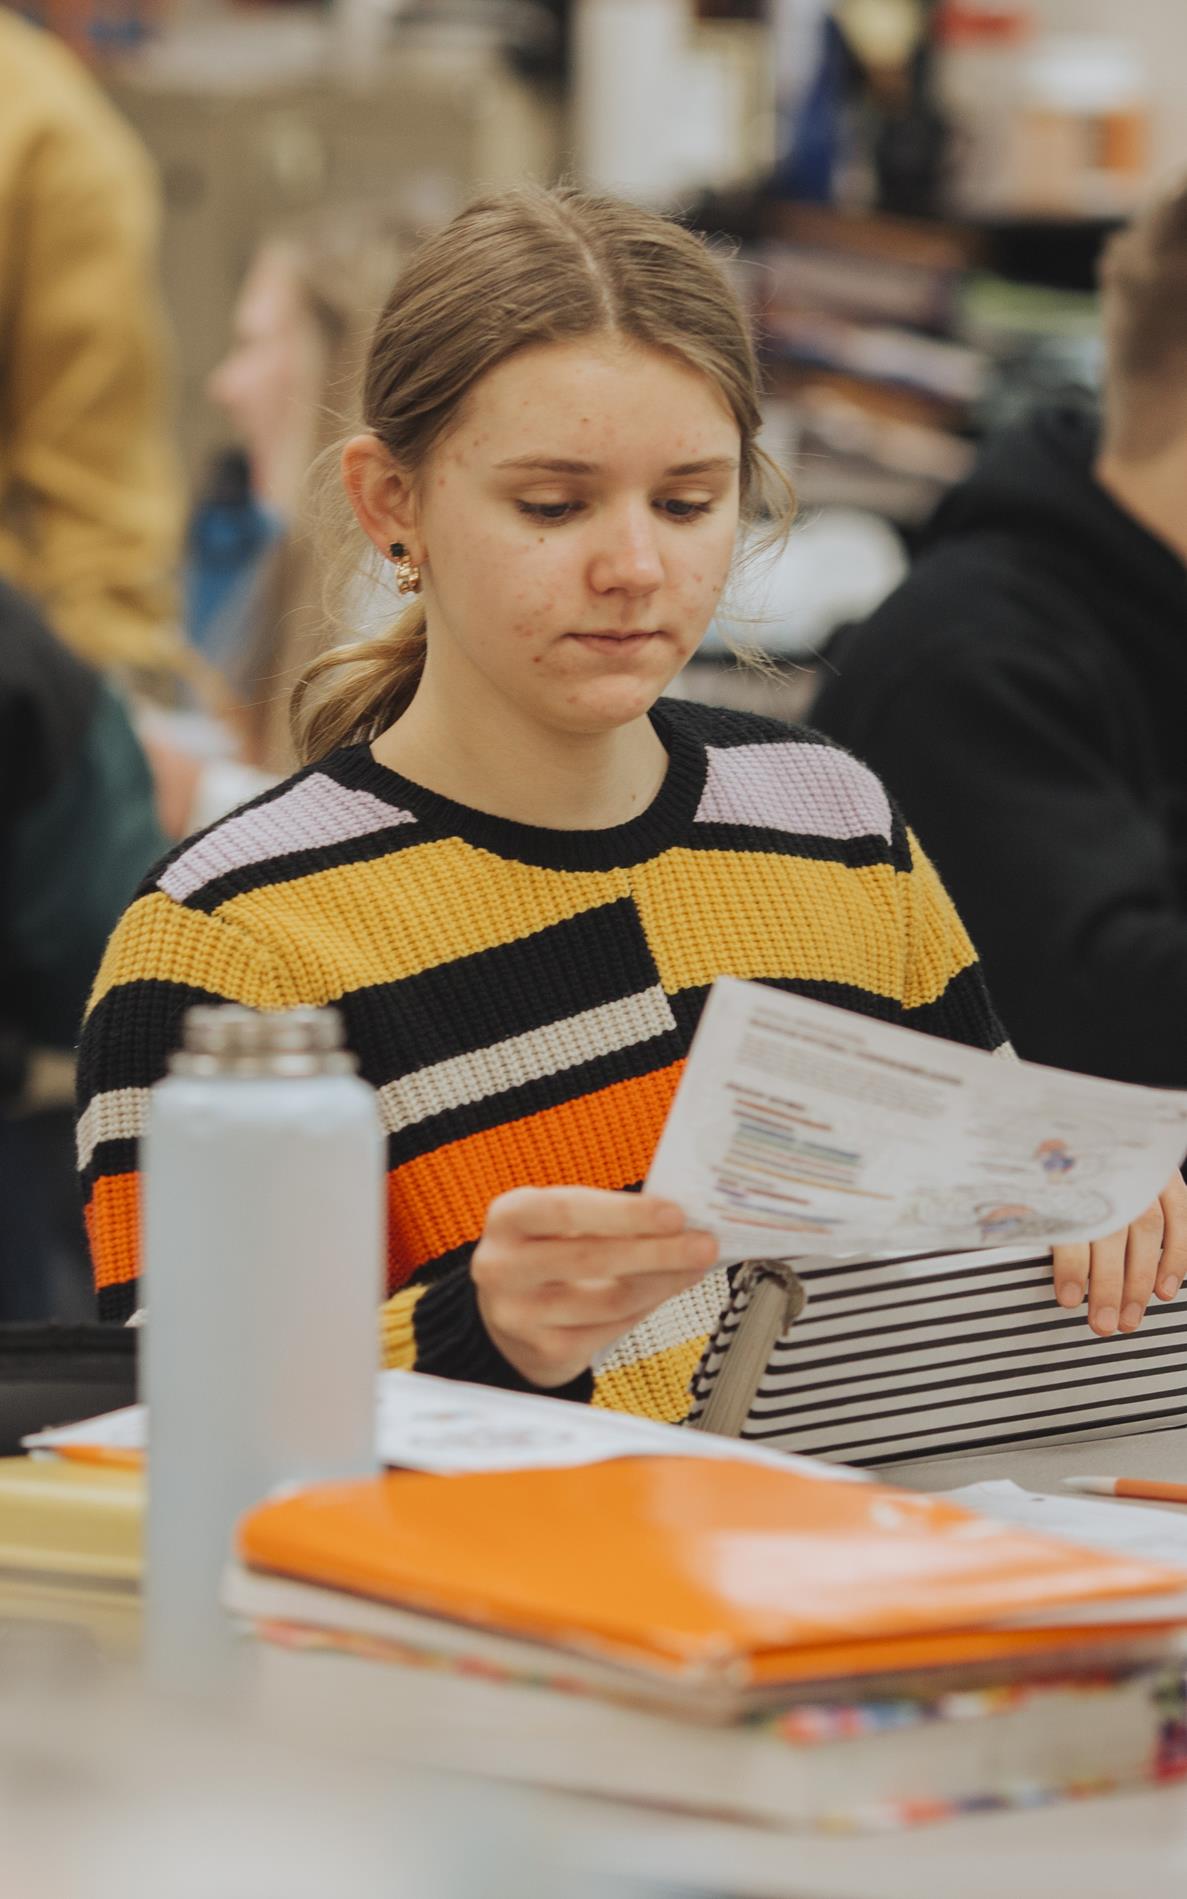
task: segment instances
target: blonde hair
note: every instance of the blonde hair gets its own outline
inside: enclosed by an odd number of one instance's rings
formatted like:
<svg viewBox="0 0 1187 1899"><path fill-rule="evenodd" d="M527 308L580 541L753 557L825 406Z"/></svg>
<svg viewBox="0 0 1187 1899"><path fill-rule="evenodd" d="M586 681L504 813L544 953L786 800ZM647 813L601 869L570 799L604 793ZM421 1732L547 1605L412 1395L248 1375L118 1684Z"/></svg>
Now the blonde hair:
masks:
<svg viewBox="0 0 1187 1899"><path fill-rule="evenodd" d="M414 481L452 425L469 393L486 374L524 348L610 333L670 355L705 375L725 398L741 436L740 495L744 522L771 513L781 534L790 524L794 504L789 480L756 443L760 422L757 366L745 316L724 270L701 240L671 220L629 204L563 187L550 190L528 186L479 199L423 244L397 282L376 326L362 385L362 421ZM382 638L335 648L310 665L294 691L290 713L297 754L309 761L342 744L372 739L399 717L414 696L425 661L426 622L423 604L415 603Z"/></svg>
<svg viewBox="0 0 1187 1899"><path fill-rule="evenodd" d="M320 382L310 420L314 465L337 458L337 445L357 404L361 375L378 312L382 309L395 272L413 242L406 226L370 206L341 207L277 229L259 246L250 269L270 266L284 275L315 330L320 353ZM285 774L294 764L289 715L291 691L316 656L341 637L322 597L316 511L309 493L302 491L295 516L263 560L240 610L244 635L230 682L238 700L234 716L248 761Z"/></svg>
<svg viewBox="0 0 1187 1899"><path fill-rule="evenodd" d="M1105 395L1106 433L1111 447L1120 455L1139 460L1156 454L1182 430L1187 409L1187 359L1187 180L1180 180L1173 189L1154 201L1105 246L1100 267L1107 362Z"/></svg>

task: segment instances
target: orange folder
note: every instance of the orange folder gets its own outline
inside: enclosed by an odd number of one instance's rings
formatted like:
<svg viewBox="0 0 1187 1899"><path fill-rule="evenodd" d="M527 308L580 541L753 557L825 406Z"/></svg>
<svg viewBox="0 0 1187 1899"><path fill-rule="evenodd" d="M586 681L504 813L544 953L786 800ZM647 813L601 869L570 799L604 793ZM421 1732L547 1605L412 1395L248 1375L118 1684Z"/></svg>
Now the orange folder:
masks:
<svg viewBox="0 0 1187 1899"><path fill-rule="evenodd" d="M1117 1635L1119 1622L1137 1615L1137 1633L1187 1622L1187 1572L1074 1545L987 1521L943 1500L878 1485L820 1479L738 1462L633 1458L579 1468L439 1476L400 1471L283 1494L258 1506L240 1523L239 1554L248 1566L484 1628L530 1637L667 1676L757 1684L1056 1651Z"/></svg>

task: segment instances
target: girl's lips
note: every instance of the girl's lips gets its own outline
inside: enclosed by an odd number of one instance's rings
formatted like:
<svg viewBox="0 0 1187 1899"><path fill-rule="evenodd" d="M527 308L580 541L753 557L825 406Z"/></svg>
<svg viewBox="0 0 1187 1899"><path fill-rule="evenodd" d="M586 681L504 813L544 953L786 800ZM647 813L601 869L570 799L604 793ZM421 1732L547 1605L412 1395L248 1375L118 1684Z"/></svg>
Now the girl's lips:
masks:
<svg viewBox="0 0 1187 1899"><path fill-rule="evenodd" d="M662 636L662 629L640 629L621 632L572 632L567 637L596 650L628 650L642 646L651 640Z"/></svg>

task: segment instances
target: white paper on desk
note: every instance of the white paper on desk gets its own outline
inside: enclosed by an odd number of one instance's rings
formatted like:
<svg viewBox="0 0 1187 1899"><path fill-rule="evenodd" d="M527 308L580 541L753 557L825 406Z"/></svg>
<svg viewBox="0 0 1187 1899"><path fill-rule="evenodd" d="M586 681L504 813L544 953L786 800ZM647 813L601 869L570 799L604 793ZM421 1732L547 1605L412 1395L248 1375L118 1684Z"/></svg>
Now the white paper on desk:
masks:
<svg viewBox="0 0 1187 1899"><path fill-rule="evenodd" d="M381 1463L440 1474L579 1466L631 1456L673 1456L763 1463L818 1478L862 1480L863 1473L633 1416L533 1394L522 1394L410 1372L392 1371L377 1375L377 1445ZM148 1418L145 1406L133 1406L68 1426L36 1432L21 1440L27 1449L57 1451L70 1444L124 1450L146 1449Z"/></svg>
<svg viewBox="0 0 1187 1899"><path fill-rule="evenodd" d="M27 1450L58 1450L64 1445L112 1450L143 1452L147 1444L147 1412L143 1405L133 1405L66 1426L43 1430L27 1435L20 1441Z"/></svg>
<svg viewBox="0 0 1187 1899"><path fill-rule="evenodd" d="M1028 1491L1005 1479L975 1484L935 1494L989 1519L1132 1558L1179 1568L1183 1573L1182 1587L1168 1594L1112 1599L1108 1605L1107 1621L1126 1624L1181 1622L1187 1617L1187 1512L1182 1519L1166 1509L1131 1509L1126 1505L1081 1498L1066 1498ZM1101 1620L1100 1603L1062 1606L1018 1619L1021 1626L1089 1624ZM1187 1656L1187 1632L1180 1628L1175 1636L1165 1638L1176 1655Z"/></svg>
<svg viewBox="0 0 1187 1899"><path fill-rule="evenodd" d="M1092 1239L1122 1228L1157 1196L1187 1150L1187 1093L1101 1080L998 1057L755 983L720 977L713 985L648 1176L647 1190L679 1202L691 1222L715 1232L725 1264L752 1257L862 1256Z"/></svg>
<svg viewBox="0 0 1187 1899"><path fill-rule="evenodd" d="M762 1463L820 1478L860 1478L863 1474L840 1467L593 1406L406 1372L387 1372L378 1381L378 1443L385 1463L442 1473L579 1466L630 1456L672 1456Z"/></svg>
<svg viewBox="0 0 1187 1899"><path fill-rule="evenodd" d="M1187 1584L1187 1511L1145 1506L1136 1507L1112 1501L1034 1493L1008 1480L977 1483L937 1494L962 1507L1017 1526L1140 1559L1183 1568Z"/></svg>

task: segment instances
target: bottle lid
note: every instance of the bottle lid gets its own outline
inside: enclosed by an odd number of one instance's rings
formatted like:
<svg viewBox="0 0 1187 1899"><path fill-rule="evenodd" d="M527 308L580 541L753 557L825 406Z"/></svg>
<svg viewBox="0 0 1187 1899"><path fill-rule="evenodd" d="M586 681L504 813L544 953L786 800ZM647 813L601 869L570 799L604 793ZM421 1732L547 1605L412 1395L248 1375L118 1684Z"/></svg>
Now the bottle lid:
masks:
<svg viewBox="0 0 1187 1899"><path fill-rule="evenodd" d="M341 1013L335 1008L303 1007L285 1011L260 1011L234 1004L206 1004L189 1007L184 1016L182 1048L171 1058L170 1069L173 1073L287 1076L355 1072L356 1058L344 1048L344 1031Z"/></svg>

